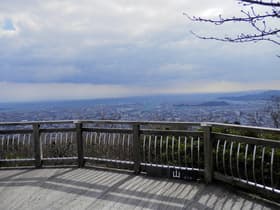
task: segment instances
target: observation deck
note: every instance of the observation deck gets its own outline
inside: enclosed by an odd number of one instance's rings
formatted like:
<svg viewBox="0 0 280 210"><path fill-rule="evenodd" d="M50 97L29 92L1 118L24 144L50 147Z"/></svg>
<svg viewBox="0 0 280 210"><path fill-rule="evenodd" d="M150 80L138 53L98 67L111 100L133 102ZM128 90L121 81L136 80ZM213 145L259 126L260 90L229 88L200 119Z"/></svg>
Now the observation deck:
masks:
<svg viewBox="0 0 280 210"><path fill-rule="evenodd" d="M78 120L74 121L0 122L0 209L149 209L280 209L280 129L265 128L205 122L157 122Z"/></svg>

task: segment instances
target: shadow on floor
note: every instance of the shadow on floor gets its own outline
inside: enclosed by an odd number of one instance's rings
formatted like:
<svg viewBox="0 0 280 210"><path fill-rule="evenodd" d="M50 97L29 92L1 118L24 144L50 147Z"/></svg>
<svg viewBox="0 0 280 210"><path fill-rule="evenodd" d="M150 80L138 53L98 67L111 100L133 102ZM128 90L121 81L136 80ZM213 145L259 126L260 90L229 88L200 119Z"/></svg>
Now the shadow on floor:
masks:
<svg viewBox="0 0 280 210"><path fill-rule="evenodd" d="M75 168L69 169L38 169L34 170L30 169L21 171L17 170L8 173L8 171L0 171L8 174L0 176L0 199L18 199L17 204L10 204L8 201L2 205L1 209L12 207L16 209L20 209L31 204L34 209L54 206L67 209L79 207L86 209L119 208L129 208L170 209L273 209L273 206L251 199L242 197L229 191L225 187L212 185L206 186L201 183L178 180L157 179L144 176L135 176L134 174L111 171L105 171L93 169L79 169ZM28 192L28 196L21 193L18 189ZM34 204L29 201L42 201Z"/></svg>

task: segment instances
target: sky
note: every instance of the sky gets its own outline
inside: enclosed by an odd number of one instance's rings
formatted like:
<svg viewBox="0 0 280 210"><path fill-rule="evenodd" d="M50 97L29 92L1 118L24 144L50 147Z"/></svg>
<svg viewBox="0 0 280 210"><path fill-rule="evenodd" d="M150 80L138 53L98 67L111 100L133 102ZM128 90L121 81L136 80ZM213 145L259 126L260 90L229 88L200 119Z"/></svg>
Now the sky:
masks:
<svg viewBox="0 0 280 210"><path fill-rule="evenodd" d="M207 24L190 22L182 13L209 18L214 18L221 14L226 17L237 16L242 8L235 0L202 0L198 1L182 0L103 0L50 0L46 1L34 0L3 0L0 4L0 102L103 98L165 94L195 93L206 92L225 92L270 89L280 89L280 59L275 56L279 53L279 47L269 42L244 44L236 44L197 39L189 32L192 30L202 35L212 35L221 36L251 30L247 25L229 24L221 28Z"/></svg>

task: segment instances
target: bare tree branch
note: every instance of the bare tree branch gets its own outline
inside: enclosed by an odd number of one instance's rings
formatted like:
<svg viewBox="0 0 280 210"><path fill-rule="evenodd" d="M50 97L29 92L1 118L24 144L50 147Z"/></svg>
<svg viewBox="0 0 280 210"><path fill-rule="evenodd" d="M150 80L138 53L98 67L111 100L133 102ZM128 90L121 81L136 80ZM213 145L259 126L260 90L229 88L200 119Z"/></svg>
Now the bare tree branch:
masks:
<svg viewBox="0 0 280 210"><path fill-rule="evenodd" d="M278 45L280 45L280 42L274 40L270 38L266 38L266 36L270 36L277 32L268 33L264 35L265 34L253 34L255 35L249 34L241 34L236 37L231 37L225 36L224 38L214 37L207 37L201 36L192 31L189 31L198 38L207 40L213 40L229 42L241 43L250 42L264 41L268 41ZM280 32L280 30L279 29L277 33Z"/></svg>
<svg viewBox="0 0 280 210"><path fill-rule="evenodd" d="M237 0L242 3L246 2L244 3L255 4L264 6L275 7L280 7L280 2L275 2L275 3L272 1L255 0L254 0Z"/></svg>
<svg viewBox="0 0 280 210"><path fill-rule="evenodd" d="M230 36L226 35L223 37L207 36L203 36L191 31L192 34L201 39L215 40L219 41L240 43L251 42L268 41L277 45L280 45L280 29L275 23L280 20L280 1L270 0L265 1L261 0L237 0L238 2L243 3L244 9L241 10L241 14L243 14L238 17L223 18L220 14L217 19L209 19L195 16L191 16L185 13L183 13L188 19L194 22L203 22L213 24L219 26L228 23L248 23L255 32L249 33L241 33L234 36ZM264 12L262 11L260 15L252 5L255 5L263 6L268 9ZM248 5L251 5L249 8Z"/></svg>
<svg viewBox="0 0 280 210"><path fill-rule="evenodd" d="M207 19L199 17L194 16L192 17L187 14L188 13L183 13L183 15L187 16L190 20L198 22L207 22L212 23L218 25L220 25L227 22L247 22L256 20L260 20L264 18L272 17L280 17L280 13L278 14L272 14L258 15L247 17L240 18L235 17L229 18L224 18L220 15L219 14L219 19L215 20L211 19Z"/></svg>

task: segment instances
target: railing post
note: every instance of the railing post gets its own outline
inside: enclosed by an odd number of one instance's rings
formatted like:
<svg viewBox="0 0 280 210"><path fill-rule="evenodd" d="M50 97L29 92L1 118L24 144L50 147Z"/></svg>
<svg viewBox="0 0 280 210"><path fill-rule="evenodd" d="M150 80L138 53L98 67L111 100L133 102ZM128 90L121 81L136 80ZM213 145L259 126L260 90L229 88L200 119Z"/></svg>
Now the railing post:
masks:
<svg viewBox="0 0 280 210"><path fill-rule="evenodd" d="M36 123L32 125L33 129L33 138L34 150L35 166L36 168L40 168L42 165L42 147L40 139L40 130L39 132L40 125L37 123Z"/></svg>
<svg viewBox="0 0 280 210"><path fill-rule="evenodd" d="M82 133L82 123L79 121L75 121L74 124L75 122L76 129L76 133L77 149L78 163L78 167L83 167L84 165L84 149Z"/></svg>
<svg viewBox="0 0 280 210"><path fill-rule="evenodd" d="M204 179L207 184L212 182L213 176L213 155L212 150L213 152L213 147L211 139L211 130L212 130L211 126L206 124L202 124L201 126L203 127L204 133Z"/></svg>
<svg viewBox="0 0 280 210"><path fill-rule="evenodd" d="M137 174L139 174L141 169L140 166L141 159L140 148L140 125L138 124L133 124L133 154L134 168L134 172Z"/></svg>

